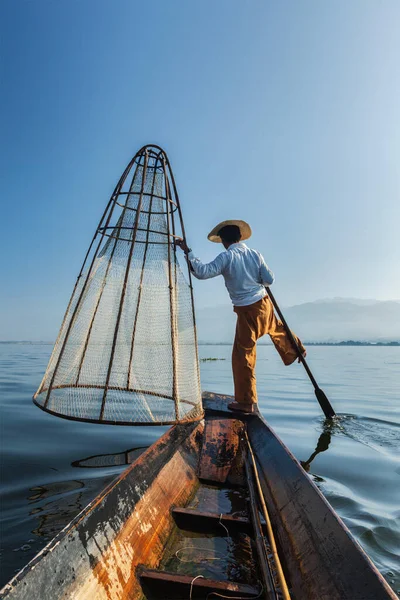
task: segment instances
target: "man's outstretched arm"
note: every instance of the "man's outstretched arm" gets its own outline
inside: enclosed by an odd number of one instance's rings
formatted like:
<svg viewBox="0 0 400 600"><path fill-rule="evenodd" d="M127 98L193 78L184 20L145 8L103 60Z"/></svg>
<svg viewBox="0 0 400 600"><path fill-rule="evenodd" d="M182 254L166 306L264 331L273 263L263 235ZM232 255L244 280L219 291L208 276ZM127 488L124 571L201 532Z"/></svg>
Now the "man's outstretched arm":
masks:
<svg viewBox="0 0 400 600"><path fill-rule="evenodd" d="M260 258L261 262L260 267L260 273L261 283L266 286L267 286L271 285L274 281L275 279L274 274L269 268L264 259L262 255L260 253Z"/></svg>
<svg viewBox="0 0 400 600"><path fill-rule="evenodd" d="M207 264L202 263L194 254L183 240L178 240L174 243L183 250L190 265L193 275L198 279L209 279L221 275L226 265L226 253L221 253L211 262Z"/></svg>

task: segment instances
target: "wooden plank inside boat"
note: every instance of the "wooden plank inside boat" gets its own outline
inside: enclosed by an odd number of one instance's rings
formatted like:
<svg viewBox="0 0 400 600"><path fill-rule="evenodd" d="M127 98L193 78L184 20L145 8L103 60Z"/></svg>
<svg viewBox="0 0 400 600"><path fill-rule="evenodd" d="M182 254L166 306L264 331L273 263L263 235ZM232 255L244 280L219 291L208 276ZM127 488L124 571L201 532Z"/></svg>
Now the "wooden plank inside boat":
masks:
<svg viewBox="0 0 400 600"><path fill-rule="evenodd" d="M250 585L242 584L213 580L202 577L195 578L191 576L182 575L143 568L139 570L139 576L144 590L151 598L182 600L203 598L215 592L215 598L221 593L223 598L236 598L239 596L243 598L259 598L260 592L258 588Z"/></svg>
<svg viewBox="0 0 400 600"><path fill-rule="evenodd" d="M195 509L174 507L172 511L175 521L180 529L187 529L193 531L203 531L207 532L218 531L221 533L221 525L230 529L228 531L252 533L252 526L250 521L247 517L243 517L236 515L200 511Z"/></svg>

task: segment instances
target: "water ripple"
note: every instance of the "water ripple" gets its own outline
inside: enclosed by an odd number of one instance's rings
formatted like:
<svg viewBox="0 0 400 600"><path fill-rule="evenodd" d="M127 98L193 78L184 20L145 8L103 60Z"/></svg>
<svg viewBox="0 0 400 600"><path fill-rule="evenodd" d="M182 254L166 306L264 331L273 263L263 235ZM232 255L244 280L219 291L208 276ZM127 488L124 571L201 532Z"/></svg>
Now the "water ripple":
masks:
<svg viewBox="0 0 400 600"><path fill-rule="evenodd" d="M310 384L300 364L285 368L273 347L263 346L258 351L257 376L260 408L273 428L298 459L394 589L400 589L399 549L400 457L399 395L400 389L399 365L400 348L355 348L311 347L308 354L310 366L339 416L332 424L324 420ZM164 432L166 428L125 428L70 422L47 415L32 404L31 397L40 381L52 349L51 345L0 345L0 391L2 418L2 513L1 586L44 546L51 537L61 529L110 481L147 446L152 443ZM227 346L200 346L200 358L217 357L226 360L201 363L202 388L225 394L233 391L230 361L231 348Z"/></svg>

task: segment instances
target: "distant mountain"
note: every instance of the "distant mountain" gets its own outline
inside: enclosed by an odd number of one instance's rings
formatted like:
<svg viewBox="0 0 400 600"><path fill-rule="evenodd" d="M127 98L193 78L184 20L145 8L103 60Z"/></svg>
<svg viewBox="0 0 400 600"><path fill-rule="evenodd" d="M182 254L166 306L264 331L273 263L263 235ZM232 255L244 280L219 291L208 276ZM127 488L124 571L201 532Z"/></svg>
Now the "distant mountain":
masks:
<svg viewBox="0 0 400 600"><path fill-rule="evenodd" d="M361 299L355 298L337 297L332 298L327 298L315 300L313 303L330 303L334 302L339 303L349 303L361 306L373 305L381 302L383 302L375 299ZM396 302L400 302L400 300L395 300Z"/></svg>
<svg viewBox="0 0 400 600"><path fill-rule="evenodd" d="M321 341L326 342L338 342L344 340L373 341L391 341L400 339L400 301L381 301L357 299L335 298L315 301L285 308L283 312L290 326L303 340L313 342ZM234 336L235 321L236 317L230 305L221 305L211 308L205 308L197 310L198 336L200 342L231 343Z"/></svg>

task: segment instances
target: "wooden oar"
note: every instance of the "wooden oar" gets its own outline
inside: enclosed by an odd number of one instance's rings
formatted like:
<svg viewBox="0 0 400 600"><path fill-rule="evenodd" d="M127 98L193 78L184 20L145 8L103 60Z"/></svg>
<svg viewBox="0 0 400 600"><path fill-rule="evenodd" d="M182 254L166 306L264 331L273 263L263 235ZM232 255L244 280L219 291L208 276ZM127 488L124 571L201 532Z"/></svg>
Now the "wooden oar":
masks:
<svg viewBox="0 0 400 600"><path fill-rule="evenodd" d="M324 413L326 418L331 419L336 416L336 414L331 405L326 395L318 385L294 337L271 291L268 287L266 289L269 297L285 329L289 339L290 340L298 355L299 359L302 363L314 387L316 397Z"/></svg>

